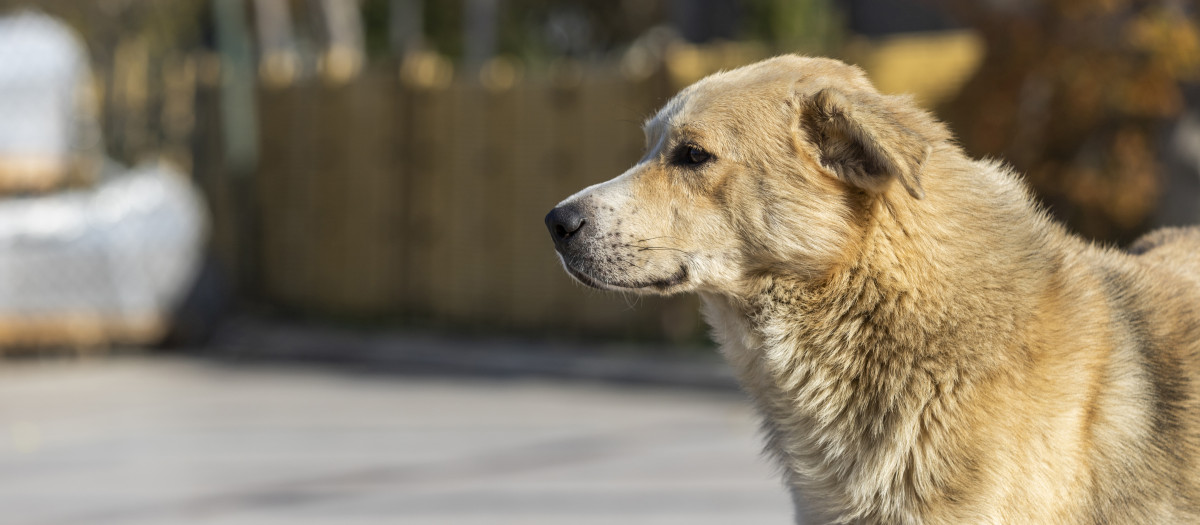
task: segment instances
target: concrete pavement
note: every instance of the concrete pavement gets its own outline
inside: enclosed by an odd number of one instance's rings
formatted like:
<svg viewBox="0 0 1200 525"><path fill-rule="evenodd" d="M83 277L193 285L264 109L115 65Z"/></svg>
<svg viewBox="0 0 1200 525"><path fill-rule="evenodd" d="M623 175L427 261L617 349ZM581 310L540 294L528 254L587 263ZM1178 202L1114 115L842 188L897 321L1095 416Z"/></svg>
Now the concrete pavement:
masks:
<svg viewBox="0 0 1200 525"><path fill-rule="evenodd" d="M736 392L537 379L499 379L355 373L312 366L237 363L162 356L69 360L0 361L0 524L56 525L263 524L790 524L790 503L771 469L758 453L761 445L748 403Z"/></svg>

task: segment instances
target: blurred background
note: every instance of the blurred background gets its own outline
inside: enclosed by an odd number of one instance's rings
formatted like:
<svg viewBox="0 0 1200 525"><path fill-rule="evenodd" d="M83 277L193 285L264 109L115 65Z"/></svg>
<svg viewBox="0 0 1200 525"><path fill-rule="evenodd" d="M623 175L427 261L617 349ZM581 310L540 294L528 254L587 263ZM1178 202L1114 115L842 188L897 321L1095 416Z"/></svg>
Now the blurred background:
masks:
<svg viewBox="0 0 1200 525"><path fill-rule="evenodd" d="M202 243L173 281L204 271L204 302L186 313L188 336L204 335L218 315L233 312L371 328L410 328L461 333L704 342L694 298L629 298L583 290L561 274L541 223L544 213L567 194L620 173L640 156L640 123L676 90L711 72L785 52L831 55L863 66L884 92L909 93L949 122L970 154L1004 158L1025 174L1045 204L1075 230L1097 240L1122 245L1153 226L1198 221L1200 37L1195 3L1182 1L1080 0L998 1L969 6L954 2L727 0L561 1L539 0L179 0L168 2L129 0L2 0L7 33L34 34L45 22L23 8L51 15L76 48L79 72L56 80L74 86L64 163L47 164L41 175L13 175L34 161L14 150L0 194L13 199L53 198L56 192L94 190L122 166L167 165L197 188L203 208L181 228ZM1 52L15 94L44 59L18 50L18 43ZM105 320L72 319L102 345ZM44 279L77 288L72 278L39 263ZM54 335L33 333L11 338L19 343L53 342ZM143 341L154 339L148 329L123 331ZM154 303L171 309L186 293ZM30 116L3 121L18 129Z"/></svg>
<svg viewBox="0 0 1200 525"><path fill-rule="evenodd" d="M329 430L384 457L418 428L418 449L456 442L428 432L433 427L487 436L536 436L569 417L541 399L580 396L596 429L657 423L663 452L689 424L745 441L746 480L772 477L753 457L753 424L735 394L680 409L672 390L644 393L642 412L626 410L628 387L564 393L539 383L470 383L482 377L576 377L732 391L732 381L712 355L695 298L635 298L586 290L561 272L541 220L555 203L581 188L614 177L641 157L641 122L679 89L705 75L781 53L828 55L859 64L883 92L908 93L947 122L971 156L1003 158L1023 174L1047 208L1083 236L1121 246L1155 226L1200 223L1200 5L1190 0L441 0L0 0L0 350L3 354L0 421L10 428L9 471L46 472L69 453L24 460L78 428L52 426L45 403L71 417L104 413L112 441L177 452L157 457L134 445L120 448L147 465L127 479L195 478L212 465L280 454L270 469L302 466ZM515 465L541 464L523 446L507 457L448 453L455 461L425 470L394 469L297 485L294 478L255 497L214 497L163 510L82 513L59 521L33 511L29 523L192 522L203 512L291 501L349 480L388 494L445 479L477 480ZM266 413L285 414L269 432L296 447L280 453L266 437L235 458L217 453L229 443L196 438L195 429L227 429L241 447ZM296 359L405 372L399 383L352 375L323 382L287 368ZM725 451L723 443L660 463L684 481ZM654 501L719 502L729 487L718 484ZM525 414L528 427L471 427L506 409ZM169 399L122 428L125 400ZM603 457L588 439L561 442L561 457ZM456 399L454 392L475 392L495 405L465 399L449 408L413 399ZM364 446L361 429L386 423L393 434ZM0 495L32 497L13 488L26 482L0 476ZM95 374L46 358L82 355ZM64 478L47 475L41 501L53 509L53 491ZM612 482L625 487L649 474L630 468ZM377 394L409 408L397 421ZM696 419L672 425L670 415L695 409ZM464 500L454 491L441 493L448 509ZM782 493L771 487L768 502L786 506ZM633 505L617 497L589 508ZM438 418L448 410L463 417L453 425ZM717 512L714 523L748 522ZM678 518L650 505L664 524ZM320 420L360 412L363 419ZM204 490L184 483L176 495ZM715 470L714 479L744 479Z"/></svg>

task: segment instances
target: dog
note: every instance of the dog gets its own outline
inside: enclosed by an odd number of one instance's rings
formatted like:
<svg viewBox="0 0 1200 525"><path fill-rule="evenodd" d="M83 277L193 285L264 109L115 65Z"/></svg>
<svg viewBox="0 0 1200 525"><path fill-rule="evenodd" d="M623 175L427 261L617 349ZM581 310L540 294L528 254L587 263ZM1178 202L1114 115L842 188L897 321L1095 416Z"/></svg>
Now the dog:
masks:
<svg viewBox="0 0 1200 525"><path fill-rule="evenodd" d="M783 56L704 78L677 94L645 124L646 154L624 174L571 195L547 215L546 222L562 265L573 278L594 288L648 294L698 293L715 339L762 417L767 452L780 466L795 503L797 522L917 524L1010 523L1200 523L1200 229L1168 229L1149 234L1126 252L1087 243L1050 219L1014 172L998 161L972 160L956 145L946 127L906 98L877 93L861 70L833 59Z"/></svg>

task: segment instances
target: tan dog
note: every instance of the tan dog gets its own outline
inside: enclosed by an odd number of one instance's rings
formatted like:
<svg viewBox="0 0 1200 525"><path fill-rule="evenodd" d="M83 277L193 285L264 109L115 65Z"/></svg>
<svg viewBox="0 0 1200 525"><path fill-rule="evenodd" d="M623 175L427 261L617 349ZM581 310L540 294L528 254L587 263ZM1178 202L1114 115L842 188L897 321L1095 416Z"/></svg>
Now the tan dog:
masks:
<svg viewBox="0 0 1200 525"><path fill-rule="evenodd" d="M763 416L769 452L783 467L801 521L852 523L1200 523L1200 231L1176 229L1153 233L1127 253L1094 246L1069 234L1037 208L1020 179L999 163L967 159L943 126L904 98L880 95L858 69L833 60L784 56L709 77L683 90L646 124L647 152L637 165L615 179L583 190L554 209L546 218L564 267L577 279L596 288L663 294L698 291L716 338Z"/></svg>

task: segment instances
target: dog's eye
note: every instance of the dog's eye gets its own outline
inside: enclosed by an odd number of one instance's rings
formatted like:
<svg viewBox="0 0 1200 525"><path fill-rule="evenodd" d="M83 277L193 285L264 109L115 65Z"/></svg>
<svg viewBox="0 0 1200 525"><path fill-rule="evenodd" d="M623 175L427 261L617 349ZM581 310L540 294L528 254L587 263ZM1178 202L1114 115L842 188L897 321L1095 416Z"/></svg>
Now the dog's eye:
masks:
<svg viewBox="0 0 1200 525"><path fill-rule="evenodd" d="M675 159L678 164L686 166L698 166L707 162L712 158L711 154L698 146L689 144L686 144L679 147L676 151Z"/></svg>

